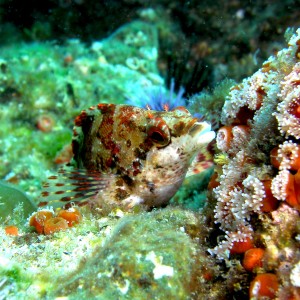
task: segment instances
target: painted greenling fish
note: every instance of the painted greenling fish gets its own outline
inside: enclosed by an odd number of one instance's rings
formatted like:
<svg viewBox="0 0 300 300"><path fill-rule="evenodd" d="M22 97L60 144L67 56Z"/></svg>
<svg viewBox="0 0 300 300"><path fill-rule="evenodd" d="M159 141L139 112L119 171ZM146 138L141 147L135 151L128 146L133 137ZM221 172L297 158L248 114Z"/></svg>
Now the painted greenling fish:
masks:
<svg viewBox="0 0 300 300"><path fill-rule="evenodd" d="M65 204L75 203L80 204L87 202L103 209L118 207L129 211L137 205L147 209L165 205L180 187L187 173L192 174L196 164L202 163L197 160L215 136L210 125L195 118L183 107L178 107L170 111L155 111L127 105L99 104L83 111L75 120L72 145L74 156L70 166L60 170L58 175L50 177L44 188L42 205L58 203Z"/></svg>

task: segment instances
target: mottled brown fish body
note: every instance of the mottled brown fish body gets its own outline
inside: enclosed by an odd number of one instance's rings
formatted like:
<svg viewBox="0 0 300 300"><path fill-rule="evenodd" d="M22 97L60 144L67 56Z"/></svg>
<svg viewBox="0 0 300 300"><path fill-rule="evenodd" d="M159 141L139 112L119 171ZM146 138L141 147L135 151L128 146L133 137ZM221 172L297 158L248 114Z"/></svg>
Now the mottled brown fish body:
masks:
<svg viewBox="0 0 300 300"><path fill-rule="evenodd" d="M195 118L183 107L178 107L171 111L154 111L126 105L99 104L82 112L75 120L73 139L73 147L74 157L73 166L79 170L86 170L87 175L95 182L97 177L101 183L99 190L88 200L100 207L109 206L120 206L126 209L130 209L137 205L147 208L164 205L174 194L180 186L195 155L215 137L214 132L210 131L210 125L206 122L201 123ZM84 189L84 184L77 183L76 185ZM93 182L92 188L96 189ZM72 200L76 198L76 193Z"/></svg>

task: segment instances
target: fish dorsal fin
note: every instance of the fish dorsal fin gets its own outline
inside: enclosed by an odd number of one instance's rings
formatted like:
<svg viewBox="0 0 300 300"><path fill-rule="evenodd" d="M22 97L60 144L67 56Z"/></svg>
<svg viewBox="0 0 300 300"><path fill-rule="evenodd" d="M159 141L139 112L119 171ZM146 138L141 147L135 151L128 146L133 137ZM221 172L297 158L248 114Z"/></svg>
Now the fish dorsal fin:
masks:
<svg viewBox="0 0 300 300"><path fill-rule="evenodd" d="M59 169L58 174L53 176L48 177L48 181L44 183L41 195L41 200L38 206L43 206L47 205L56 207L69 206L71 202L76 202L77 205L83 205L87 203L88 199L98 194L98 192L105 189L109 184L111 176L95 171L90 171L83 169L67 169L64 167Z"/></svg>

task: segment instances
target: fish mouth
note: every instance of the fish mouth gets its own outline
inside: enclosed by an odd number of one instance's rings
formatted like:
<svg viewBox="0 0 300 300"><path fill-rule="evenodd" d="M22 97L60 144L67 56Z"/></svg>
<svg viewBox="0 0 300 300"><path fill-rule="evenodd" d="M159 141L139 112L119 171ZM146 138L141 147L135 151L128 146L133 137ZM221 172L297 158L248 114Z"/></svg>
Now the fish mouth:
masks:
<svg viewBox="0 0 300 300"><path fill-rule="evenodd" d="M209 123L205 122L195 122L189 130L188 134L192 136L192 137L198 139L201 144L204 143L208 143L212 141L215 137L215 132L211 130L211 126Z"/></svg>
<svg viewBox="0 0 300 300"><path fill-rule="evenodd" d="M209 123L205 122L195 122L191 127L188 132L190 136L191 135L193 137L199 134L205 133L211 131L211 125Z"/></svg>

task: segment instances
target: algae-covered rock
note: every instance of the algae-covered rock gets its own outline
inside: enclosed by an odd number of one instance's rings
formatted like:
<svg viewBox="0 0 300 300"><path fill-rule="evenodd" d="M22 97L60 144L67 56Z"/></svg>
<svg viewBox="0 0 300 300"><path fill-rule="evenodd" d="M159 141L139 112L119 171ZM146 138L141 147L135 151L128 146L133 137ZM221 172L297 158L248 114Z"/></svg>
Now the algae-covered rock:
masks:
<svg viewBox="0 0 300 300"><path fill-rule="evenodd" d="M3 45L0 50L0 119L5 121L0 124L0 178L7 178L13 176L18 179L18 185L34 198L38 196L42 183L51 172L56 172L56 165L55 156L71 141L73 121L81 110L102 102L107 103L122 104L138 95L142 95L145 88L155 88L160 89L164 83L164 79L159 75L157 67L158 49L158 40L156 26L141 22L132 22L125 25L109 37L100 41L95 41L89 46L77 40L67 40L62 44L54 42Z"/></svg>
<svg viewBox="0 0 300 300"><path fill-rule="evenodd" d="M107 61L115 65L119 64L124 65L131 69L140 71L139 72L148 74L152 72L158 74L157 64L158 50L158 35L157 28L149 23L139 21L135 21L121 27L112 35L101 43L98 42L94 43L92 48L94 51L101 50L102 53Z"/></svg>
<svg viewBox="0 0 300 300"><path fill-rule="evenodd" d="M195 260L196 244L186 232L187 227L197 226L197 219L193 213L177 209L166 209L122 218L115 227L111 235L107 239L103 246L96 247L92 255L87 260L82 262L78 269L69 277L64 276L60 281L55 296L60 297L68 296L72 299L166 299L188 299L192 288L191 282L195 268Z"/></svg>
<svg viewBox="0 0 300 300"><path fill-rule="evenodd" d="M33 203L27 195L15 187L6 183L2 181L0 181L0 221L1 221L5 220L7 216L12 216L16 207L21 205L23 209L24 218L25 217L26 217L37 209L36 205Z"/></svg>
<svg viewBox="0 0 300 300"><path fill-rule="evenodd" d="M191 209L195 211L198 211L204 207L207 202L207 187L211 176L213 172L213 167L195 175L187 177L184 181L182 185L171 200L170 203L174 205L180 205L186 208Z"/></svg>

